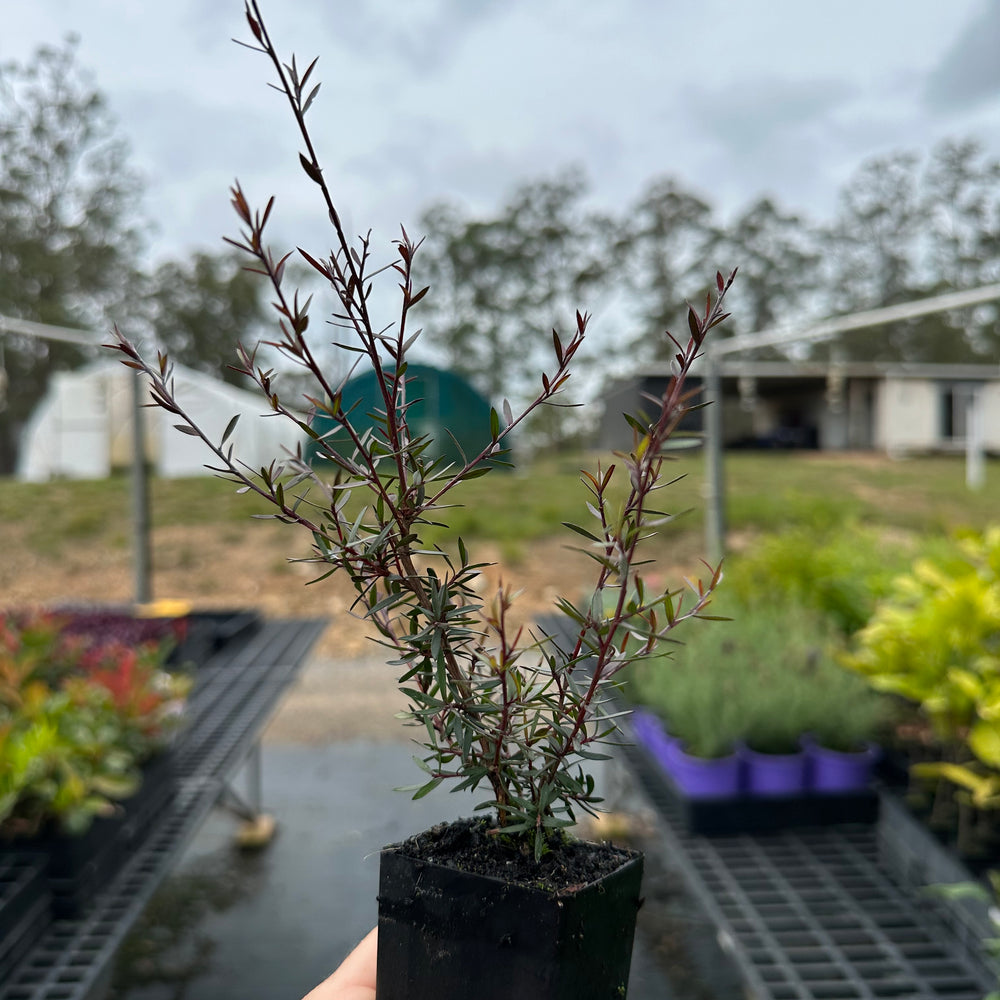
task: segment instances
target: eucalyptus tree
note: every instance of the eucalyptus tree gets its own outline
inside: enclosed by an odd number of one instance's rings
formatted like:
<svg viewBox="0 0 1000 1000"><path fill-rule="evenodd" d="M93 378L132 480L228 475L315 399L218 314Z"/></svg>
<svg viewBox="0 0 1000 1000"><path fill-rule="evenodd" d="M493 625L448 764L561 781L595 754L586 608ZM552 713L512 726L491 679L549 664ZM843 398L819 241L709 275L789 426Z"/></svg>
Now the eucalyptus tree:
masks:
<svg viewBox="0 0 1000 1000"><path fill-rule="evenodd" d="M1000 161L986 154L979 143L971 139L944 141L932 150L923 174L921 191L926 210L928 230L923 265L928 288L936 294L1000 282ZM945 350L961 359L995 361L1000 351L1000 309L993 305L930 317L936 321L937 353Z"/></svg>
<svg viewBox="0 0 1000 1000"><path fill-rule="evenodd" d="M632 326L637 332L628 349L634 358L662 360L673 356L674 348L663 331L676 328L686 314L686 302L702 298L705 291L700 262L715 259L720 234L715 222L712 205L671 177L661 177L650 182L629 211L616 252L617 259L625 265L625 278L632 301Z"/></svg>
<svg viewBox="0 0 1000 1000"><path fill-rule="evenodd" d="M581 171L568 170L549 179L530 180L518 186L497 212L477 217L455 202L436 202L423 213L419 226L423 241L415 266L417 280L435 290L421 306L420 317L426 331L426 340L451 369L470 378L492 401L501 398L505 388L523 394L534 389L527 379L551 347L551 329L572 319L577 309L585 311L602 292L611 270L607 255L607 238L614 225L609 218L586 206L587 182Z"/></svg>
<svg viewBox="0 0 1000 1000"><path fill-rule="evenodd" d="M75 39L69 38L60 46L41 46L27 63L9 62L0 67L0 314L60 326L108 330L114 318L128 319L137 301L137 260L143 246L146 224L140 209L141 184L115 120L89 74L78 65ZM78 364L83 356L76 346L9 334L0 341L7 386L5 405L0 415L0 473L10 472L15 464L19 430L43 392L52 371Z"/></svg>
<svg viewBox="0 0 1000 1000"><path fill-rule="evenodd" d="M163 261L151 274L147 299L148 317L156 343L169 352L175 360L227 382L242 385L246 380L235 371L236 360L233 345L240 342L250 345L259 340L270 317L263 282L247 268L236 252L223 250L214 253L204 250L192 252L189 256Z"/></svg>
<svg viewBox="0 0 1000 1000"><path fill-rule="evenodd" d="M830 288L829 313L845 313L908 301L922 294L918 261L921 241L927 225L927 212L919 191L919 157L912 152L898 151L863 162L840 191L836 216L825 235ZM846 355L855 360L901 360L912 356L912 324L896 324L889 327L874 328L842 334L838 341Z"/></svg>
<svg viewBox="0 0 1000 1000"><path fill-rule="evenodd" d="M802 216L784 211L771 197L763 196L748 205L723 229L716 243L716 261L723 266L726 260L739 261L740 280L731 294L733 305L732 334L749 333L767 329L782 323L815 318L822 310L822 244L818 229Z"/></svg>

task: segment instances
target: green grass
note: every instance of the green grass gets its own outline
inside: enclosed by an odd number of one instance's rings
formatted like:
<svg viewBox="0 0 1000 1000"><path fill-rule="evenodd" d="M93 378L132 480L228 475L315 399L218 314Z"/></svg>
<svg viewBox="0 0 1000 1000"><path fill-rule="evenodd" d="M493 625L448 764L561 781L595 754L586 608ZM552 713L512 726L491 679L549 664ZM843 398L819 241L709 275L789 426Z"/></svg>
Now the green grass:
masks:
<svg viewBox="0 0 1000 1000"><path fill-rule="evenodd" d="M129 543L132 512L131 482L127 476L116 476L106 480L61 480L45 484L20 483L10 479L0 479L0 524L7 528L22 529L25 542L33 551L49 555L74 542L97 541L111 548L119 548ZM250 514L264 511L263 503L235 494L234 489L211 476L177 480L155 480L151 487L151 515L154 526L212 524L221 531L229 526L244 525Z"/></svg>
<svg viewBox="0 0 1000 1000"><path fill-rule="evenodd" d="M914 531L940 531L962 526L981 527L996 517L1000 496L1000 462L988 462L985 488L975 493L966 488L964 460L959 457L929 457L876 463L844 457L812 458L790 454L776 456L741 454L726 459L729 524L735 528L751 528L771 532L794 526L830 527L856 520Z"/></svg>
<svg viewBox="0 0 1000 1000"><path fill-rule="evenodd" d="M794 527L822 532L855 522L926 534L941 534L958 527L981 527L996 518L1000 505L1000 461L988 461L985 487L975 494L965 488L963 460L959 457L929 457L894 462L831 456L737 453L726 458L727 516L730 530L775 533ZM529 470L493 474L468 483L458 491L463 506L442 513L450 529L428 531L428 541L439 541L459 534L468 539L492 539L512 551L526 542L560 533L562 521L587 522L586 492L579 481L579 468L594 466L593 457L542 460ZM129 535L121 529L131 518L130 482L126 476L102 481L60 481L49 484L26 484L0 479L0 525L24 528L24 540L36 551L50 552L86 538L119 547ZM249 515L266 509L250 496L238 496L232 487L212 477L155 481L152 488L153 526L211 524L223 532L245 527ZM667 474L684 478L661 492L658 501L663 510L691 512L666 530L676 534L703 530L703 458L698 454L681 456L668 466Z"/></svg>

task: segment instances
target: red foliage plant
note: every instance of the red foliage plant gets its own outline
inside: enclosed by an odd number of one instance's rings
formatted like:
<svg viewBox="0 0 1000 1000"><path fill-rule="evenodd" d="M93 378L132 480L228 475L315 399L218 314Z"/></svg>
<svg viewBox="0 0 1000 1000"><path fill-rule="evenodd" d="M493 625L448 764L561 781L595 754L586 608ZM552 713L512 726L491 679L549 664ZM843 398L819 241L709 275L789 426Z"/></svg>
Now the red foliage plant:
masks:
<svg viewBox="0 0 1000 1000"><path fill-rule="evenodd" d="M488 787L482 807L495 810L495 832L523 839L536 856L574 819L574 807L590 811L599 800L585 765L617 730L601 695L625 666L650 652L681 620L703 614L722 570L709 568L709 581L674 590L647 587L642 577L642 542L672 518L654 506L669 439L695 404L686 380L711 330L726 318L722 303L735 275L718 274L703 309L689 308L687 338L673 339L675 374L663 396L652 401L652 414L627 417L635 433L634 448L609 466L582 473L590 522L569 527L582 537L596 571L589 599L577 605L564 596L556 602L571 632L569 640L511 631L507 614L515 595L504 586L484 602L474 583L484 564L473 561L460 537L446 550L421 544L421 527L444 519L456 488L506 459L510 438L536 408L559 402L589 323L580 312L568 337L552 331L553 361L533 399L517 411L506 398L490 414L488 444L456 465L431 456L428 439L409 425L408 355L421 334L410 314L430 290L414 285L413 262L420 246L403 229L390 264L374 266L370 235L349 241L305 119L320 87L311 80L316 64L281 63L255 1L251 0L246 11L254 48L270 62L304 145L299 162L331 225L334 249L326 256L299 249L297 255L323 279L331 298L327 321L348 334L345 346L375 373L374 431L355 421L344 399L345 379L333 378L319 359L310 312L312 300L286 287L288 252L274 255L264 234L275 202L255 211L237 183L231 200L243 228L234 243L271 288L279 326L271 346L310 378L314 388L301 399L285 399L274 372L257 363L255 350L238 345L236 370L256 383L273 414L293 422L310 442L311 457L302 448L257 470L243 464L234 453L235 416L219 438L207 433L176 397L169 358L146 359L118 330L112 347L149 382L153 403L172 415L180 432L202 439L215 458L209 467L238 488L269 501L275 518L309 532L319 579L337 571L349 576L358 594L355 609L375 625L397 669L410 723L421 731L423 782L414 793L420 797L447 780L454 789ZM372 282L381 273L397 282L401 298L397 320L387 325L373 316ZM300 415L304 405L333 424L327 432ZM614 477L624 476L625 500L611 499Z"/></svg>

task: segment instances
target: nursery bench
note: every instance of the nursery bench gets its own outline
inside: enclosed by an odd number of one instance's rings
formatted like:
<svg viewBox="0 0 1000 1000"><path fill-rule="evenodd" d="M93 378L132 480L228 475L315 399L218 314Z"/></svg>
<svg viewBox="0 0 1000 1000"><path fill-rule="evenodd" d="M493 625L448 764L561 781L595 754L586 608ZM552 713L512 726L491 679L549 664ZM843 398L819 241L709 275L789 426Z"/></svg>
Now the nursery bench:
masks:
<svg viewBox="0 0 1000 1000"><path fill-rule="evenodd" d="M992 932L983 906L945 903L920 887L935 883L961 880L962 867L927 860L923 835L893 801L884 800L879 823L796 828L774 833L709 837L688 833L674 797L666 787L663 774L640 747L623 747L626 762L658 817L657 835L667 858L716 929L719 942L735 963L752 1000L871 1000L878 998L981 1000L999 981L980 944Z"/></svg>
<svg viewBox="0 0 1000 1000"><path fill-rule="evenodd" d="M294 678L325 625L317 620L266 621L259 629L224 646L199 667L188 703L189 722L173 749L178 783L175 797L119 873L97 897L81 919L54 921L0 987L0 1000L90 1000L101 996L109 984L114 954L152 896L212 808L227 794L229 778L256 747L261 733L282 692Z"/></svg>

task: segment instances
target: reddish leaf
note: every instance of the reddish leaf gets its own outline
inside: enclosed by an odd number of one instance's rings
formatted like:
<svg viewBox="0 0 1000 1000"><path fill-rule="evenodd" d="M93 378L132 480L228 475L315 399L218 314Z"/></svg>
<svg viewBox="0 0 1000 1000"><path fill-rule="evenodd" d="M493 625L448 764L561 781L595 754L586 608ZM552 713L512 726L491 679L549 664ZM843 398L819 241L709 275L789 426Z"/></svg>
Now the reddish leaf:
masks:
<svg viewBox="0 0 1000 1000"><path fill-rule="evenodd" d="M688 318L688 323L690 332L693 339L697 342L701 335L699 320L693 308L689 307Z"/></svg>
<svg viewBox="0 0 1000 1000"><path fill-rule="evenodd" d="M275 200L274 196L271 196L268 201L262 217L259 221L257 227L256 227L258 231L262 231L266 224L272 210Z"/></svg>
<svg viewBox="0 0 1000 1000"><path fill-rule="evenodd" d="M304 170L311 179L318 184L322 184L322 175L320 169L309 160L304 154L300 153L300 162Z"/></svg>
<svg viewBox="0 0 1000 1000"><path fill-rule="evenodd" d="M259 43L263 44L263 40L261 28L258 22L253 17L250 12L249 7L246 7L246 16L250 29Z"/></svg>
<svg viewBox="0 0 1000 1000"><path fill-rule="evenodd" d="M408 300L408 306L411 307L417 303L428 293L430 286L425 286L425 287Z"/></svg>

